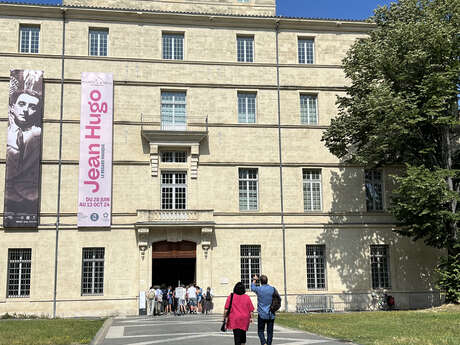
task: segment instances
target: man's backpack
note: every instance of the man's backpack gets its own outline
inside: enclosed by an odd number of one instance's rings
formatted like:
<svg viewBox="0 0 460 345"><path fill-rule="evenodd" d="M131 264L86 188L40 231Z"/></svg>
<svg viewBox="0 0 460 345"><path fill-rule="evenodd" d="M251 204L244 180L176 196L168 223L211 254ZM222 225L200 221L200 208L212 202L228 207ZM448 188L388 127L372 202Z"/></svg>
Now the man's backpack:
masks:
<svg viewBox="0 0 460 345"><path fill-rule="evenodd" d="M281 305L281 297L275 287L274 290L272 297L272 301L270 306L270 310L273 314L274 313L280 309Z"/></svg>

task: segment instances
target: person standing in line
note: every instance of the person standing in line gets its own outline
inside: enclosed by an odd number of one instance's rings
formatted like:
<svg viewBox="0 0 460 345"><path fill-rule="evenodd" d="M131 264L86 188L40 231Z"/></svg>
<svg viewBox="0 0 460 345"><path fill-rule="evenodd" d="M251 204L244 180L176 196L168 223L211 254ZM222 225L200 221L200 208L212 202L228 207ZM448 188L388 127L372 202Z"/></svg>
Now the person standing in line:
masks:
<svg viewBox="0 0 460 345"><path fill-rule="evenodd" d="M167 304L166 307L166 313L170 313L172 312L173 298L173 293L172 286L168 286L167 292L166 295Z"/></svg>
<svg viewBox="0 0 460 345"><path fill-rule="evenodd" d="M207 287L206 291L204 294L203 312L207 314L212 312L213 306L212 298L213 300L213 295L211 287Z"/></svg>
<svg viewBox="0 0 460 345"><path fill-rule="evenodd" d="M203 301L202 289L198 286L196 286L197 300L197 313L202 313L202 299Z"/></svg>
<svg viewBox="0 0 460 345"><path fill-rule="evenodd" d="M177 314L178 315L185 314L185 299L186 291L182 284L181 286L176 287L175 291L175 295L178 301Z"/></svg>
<svg viewBox="0 0 460 345"><path fill-rule="evenodd" d="M191 284L187 290L187 294L189 299L190 311L190 313L196 313L197 299L197 297L196 288L194 284Z"/></svg>
<svg viewBox="0 0 460 345"><path fill-rule="evenodd" d="M227 329L232 329L233 331L235 345L245 345L246 341L246 333L252 320L252 314L254 307L250 298L245 292L246 292L243 282L237 282L233 290L233 294L229 295L227 298L224 311L224 318L227 322L226 323ZM229 308L230 312L228 313Z"/></svg>
<svg viewBox="0 0 460 345"><path fill-rule="evenodd" d="M156 286L155 293L155 306L154 315L159 315L161 314L162 298L162 292L159 286Z"/></svg>
<svg viewBox="0 0 460 345"><path fill-rule="evenodd" d="M257 296L258 324L258 334L260 341L261 345L272 345L274 323L275 319L275 314L270 311L270 307L272 302L273 294L275 290L272 286L268 285L268 279L266 275L261 275L260 278L255 274L251 285L251 289ZM267 338L265 338L265 324L267 327ZM256 286L257 280L260 280L260 286Z"/></svg>
<svg viewBox="0 0 460 345"><path fill-rule="evenodd" d="M146 295L147 299L147 314L149 315L153 315L154 311L155 295L155 290L152 285L147 291Z"/></svg>

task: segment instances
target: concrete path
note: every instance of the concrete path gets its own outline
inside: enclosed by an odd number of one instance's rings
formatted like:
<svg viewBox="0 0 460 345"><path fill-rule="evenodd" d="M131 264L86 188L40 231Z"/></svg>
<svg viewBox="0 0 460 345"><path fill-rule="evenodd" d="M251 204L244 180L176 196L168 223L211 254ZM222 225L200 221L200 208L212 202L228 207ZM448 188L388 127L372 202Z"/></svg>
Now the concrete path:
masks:
<svg viewBox="0 0 460 345"><path fill-rule="evenodd" d="M153 344L190 345L234 345L232 330L225 333L219 332L222 318L220 315L194 315L172 316L115 318L107 332L104 339L99 343L103 345L149 345ZM288 329L277 326L275 322L275 327L273 345L307 345L311 344L330 345L343 345L345 342L322 337L312 334ZM252 324L247 333L247 345L259 345L260 343L257 334L257 324Z"/></svg>

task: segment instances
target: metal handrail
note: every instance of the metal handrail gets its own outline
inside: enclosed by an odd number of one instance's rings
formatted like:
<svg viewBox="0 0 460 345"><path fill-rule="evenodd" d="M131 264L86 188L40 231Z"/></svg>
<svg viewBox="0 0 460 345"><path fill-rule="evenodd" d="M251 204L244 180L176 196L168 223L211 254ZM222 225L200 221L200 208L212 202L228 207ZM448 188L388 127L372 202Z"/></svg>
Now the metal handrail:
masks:
<svg viewBox="0 0 460 345"><path fill-rule="evenodd" d="M159 127L160 130L177 130L190 131L190 127L205 127L205 131L208 132L208 116L193 116L185 115L185 123L163 123L161 114L156 114L154 115L141 113L141 129L144 130L144 127L150 126Z"/></svg>

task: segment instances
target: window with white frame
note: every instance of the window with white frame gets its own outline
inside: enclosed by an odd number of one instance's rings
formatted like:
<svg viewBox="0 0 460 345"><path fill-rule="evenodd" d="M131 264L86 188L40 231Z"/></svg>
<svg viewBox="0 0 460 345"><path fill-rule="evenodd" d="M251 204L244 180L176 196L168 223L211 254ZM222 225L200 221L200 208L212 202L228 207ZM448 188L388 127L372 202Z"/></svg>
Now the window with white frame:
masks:
<svg viewBox="0 0 460 345"><path fill-rule="evenodd" d="M325 262L325 245L306 245L306 257L307 279L307 289L325 289L326 285Z"/></svg>
<svg viewBox="0 0 460 345"><path fill-rule="evenodd" d="M20 46L19 48L21 53L39 53L40 28L40 26L26 25L20 25Z"/></svg>
<svg viewBox="0 0 460 345"><path fill-rule="evenodd" d="M371 255L371 262L372 284L372 289L387 289L391 287L390 283L389 266L389 249L387 245L370 245Z"/></svg>
<svg viewBox="0 0 460 345"><path fill-rule="evenodd" d="M254 93L242 92L238 92L238 123L256 123L256 94Z"/></svg>
<svg viewBox="0 0 460 345"><path fill-rule="evenodd" d="M105 248L83 248L82 253L82 274L81 295L99 295L103 294L104 286L104 266Z"/></svg>
<svg viewBox="0 0 460 345"><path fill-rule="evenodd" d="M238 0L238 2L245 3L249 2L249 0Z"/></svg>
<svg viewBox="0 0 460 345"><path fill-rule="evenodd" d="M163 59L176 60L184 60L184 34L176 33L178 34L168 33L164 33L162 38L163 42Z"/></svg>
<svg viewBox="0 0 460 345"><path fill-rule="evenodd" d="M379 211L383 210L383 194L382 171L375 169L371 169L369 170L365 170L365 181L366 199L366 203L367 211Z"/></svg>
<svg viewBox="0 0 460 345"><path fill-rule="evenodd" d="M239 209L242 211L257 210L258 204L258 169L239 168Z"/></svg>
<svg viewBox="0 0 460 345"><path fill-rule="evenodd" d="M108 56L108 29L89 29L89 56Z"/></svg>
<svg viewBox="0 0 460 345"><path fill-rule="evenodd" d="M310 124L314 125L318 124L317 100L317 95L300 95L300 101L301 123L304 124Z"/></svg>
<svg viewBox="0 0 460 345"><path fill-rule="evenodd" d="M237 36L237 61L240 62L253 62L254 58L254 37L252 36Z"/></svg>
<svg viewBox="0 0 460 345"><path fill-rule="evenodd" d="M173 210L186 209L186 172L162 172L161 177L161 206L163 210Z"/></svg>
<svg viewBox="0 0 460 345"><path fill-rule="evenodd" d="M162 91L161 94L161 126L162 130L186 130L186 92L172 92Z"/></svg>
<svg viewBox="0 0 460 345"><path fill-rule="evenodd" d="M304 205L304 211L319 211L322 209L321 190L321 171L314 169L303 169L303 183Z"/></svg>
<svg viewBox="0 0 460 345"><path fill-rule="evenodd" d="M298 42L298 59L300 64L313 64L314 62L314 39L300 39L299 37Z"/></svg>
<svg viewBox="0 0 460 345"><path fill-rule="evenodd" d="M186 161L187 155L185 151L162 151L161 154L161 161L167 163L185 163Z"/></svg>
<svg viewBox="0 0 460 345"><path fill-rule="evenodd" d="M8 249L8 268L7 291L7 295L9 298L22 297L30 297L31 264L31 248L22 248L20 249Z"/></svg>
<svg viewBox="0 0 460 345"><path fill-rule="evenodd" d="M260 275L261 269L261 245L241 245L240 248L241 272L241 281L245 286L248 291L250 288L250 284L254 275Z"/></svg>

